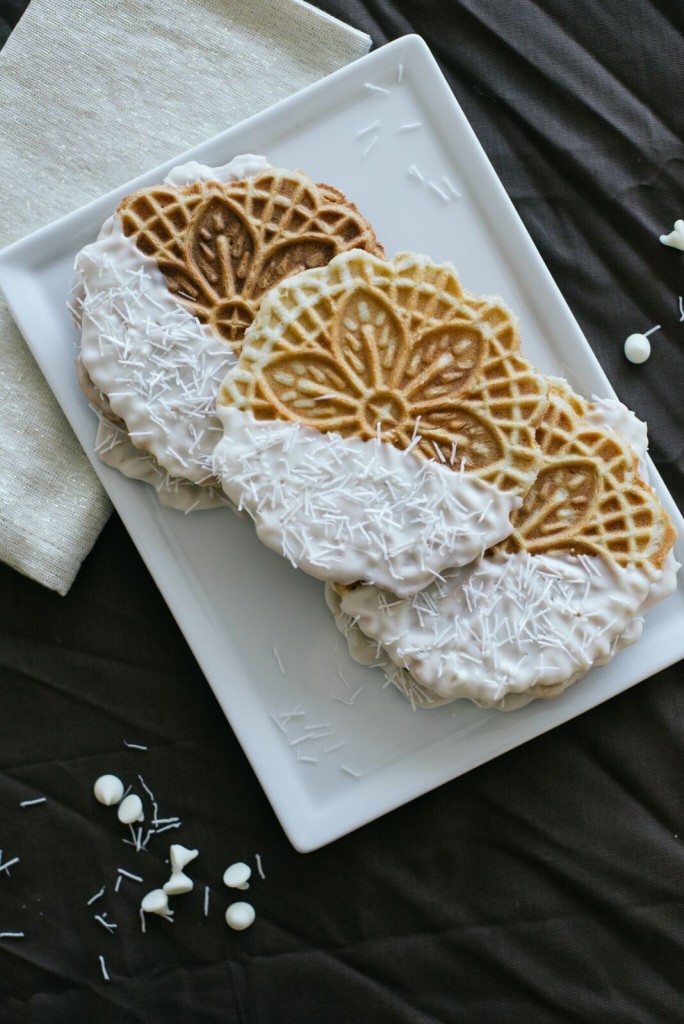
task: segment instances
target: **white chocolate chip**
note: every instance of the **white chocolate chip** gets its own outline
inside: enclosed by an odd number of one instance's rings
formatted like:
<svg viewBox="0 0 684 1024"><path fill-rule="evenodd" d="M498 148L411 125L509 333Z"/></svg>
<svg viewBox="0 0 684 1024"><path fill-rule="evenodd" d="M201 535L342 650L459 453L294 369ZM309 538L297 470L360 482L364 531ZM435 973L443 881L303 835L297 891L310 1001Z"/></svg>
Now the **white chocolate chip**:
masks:
<svg viewBox="0 0 684 1024"><path fill-rule="evenodd" d="M224 884L229 887L243 890L249 888L248 880L251 875L251 868L246 864L242 862L236 862L227 868L223 877Z"/></svg>
<svg viewBox="0 0 684 1024"><path fill-rule="evenodd" d="M170 861L173 875L183 871L184 867L198 856L199 852L197 849L190 849L186 848L180 844L174 844L170 846Z"/></svg>
<svg viewBox="0 0 684 1024"><path fill-rule="evenodd" d="M132 824L144 820L144 814L141 798L135 794L129 794L121 803L118 809L118 817L121 822L125 824Z"/></svg>
<svg viewBox="0 0 684 1024"><path fill-rule="evenodd" d="M121 801L124 791L124 786L121 780L113 774L106 774L99 777L94 784L94 794L96 799L103 805L110 806L117 804Z"/></svg>
<svg viewBox="0 0 684 1024"><path fill-rule="evenodd" d="M186 875L181 871L173 873L168 881L164 885L162 890L169 895L177 895L186 893L192 890L194 886L194 882Z"/></svg>
<svg viewBox="0 0 684 1024"><path fill-rule="evenodd" d="M627 359L634 364L640 364L645 362L649 357L651 353L651 346L648 338L643 334L636 333L629 336L624 343L624 352Z"/></svg>
<svg viewBox="0 0 684 1024"><path fill-rule="evenodd" d="M684 250L684 220L679 219L674 222L674 230L668 234L664 234L659 237L660 242L665 245L682 250Z"/></svg>
<svg viewBox="0 0 684 1024"><path fill-rule="evenodd" d="M171 916L172 912L169 909L167 893L162 889L156 889L147 893L143 898L141 902L141 907L144 912L158 914L162 916Z"/></svg>
<svg viewBox="0 0 684 1024"><path fill-rule="evenodd" d="M244 902L235 902L228 907L226 911L225 918L228 925L234 930L243 930L251 926L255 919L255 911L251 904Z"/></svg>
<svg viewBox="0 0 684 1024"><path fill-rule="evenodd" d="M629 361L636 364L640 364L644 362L649 358L651 351L649 336L661 329L660 325L656 325L642 334L636 333L629 336L626 340L624 346L624 351L626 356Z"/></svg>
<svg viewBox="0 0 684 1024"><path fill-rule="evenodd" d="M651 346L647 337L642 334L636 333L629 336L626 340L624 346L625 355L629 361L635 364L640 364L644 362L649 358L651 351Z"/></svg>

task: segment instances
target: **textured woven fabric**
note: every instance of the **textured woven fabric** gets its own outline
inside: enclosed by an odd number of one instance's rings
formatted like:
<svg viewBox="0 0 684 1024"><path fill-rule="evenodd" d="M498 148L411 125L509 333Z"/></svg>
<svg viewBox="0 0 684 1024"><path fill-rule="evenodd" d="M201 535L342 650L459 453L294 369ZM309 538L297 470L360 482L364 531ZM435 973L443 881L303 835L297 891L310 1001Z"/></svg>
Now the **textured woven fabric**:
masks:
<svg viewBox="0 0 684 1024"><path fill-rule="evenodd" d="M0 55L0 247L7 244L363 55L371 45L369 37L298 0L163 0L127 0L113 5L105 0L34 0ZM0 304L0 559L58 592L65 593L108 516L111 506L4 306Z"/></svg>

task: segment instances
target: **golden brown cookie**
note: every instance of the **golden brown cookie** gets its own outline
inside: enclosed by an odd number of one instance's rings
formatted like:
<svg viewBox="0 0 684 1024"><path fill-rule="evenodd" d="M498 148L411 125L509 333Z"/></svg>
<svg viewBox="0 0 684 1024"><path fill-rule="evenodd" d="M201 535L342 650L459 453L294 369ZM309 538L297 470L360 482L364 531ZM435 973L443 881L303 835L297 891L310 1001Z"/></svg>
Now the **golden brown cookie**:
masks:
<svg viewBox="0 0 684 1024"><path fill-rule="evenodd" d="M316 185L304 172L279 169L270 169L238 182L203 181L180 187L162 186L148 187L125 198L117 210L127 236L133 236L140 251L156 260L171 290L202 323L209 324L217 334L237 351L266 291L287 278L309 268L325 266L336 254L351 248L362 248L380 256L384 253L370 224L338 189L326 184Z"/></svg>
<svg viewBox="0 0 684 1024"><path fill-rule="evenodd" d="M535 698L555 698L595 665L605 664L622 648L639 639L645 611L674 590L677 565L671 552L677 532L656 494L640 476L640 454L606 419L605 409L575 394L565 381L551 379L548 408L536 432L542 461L538 476L519 509L512 513L513 533L470 565L445 576L412 598L399 600L375 587L335 585L327 600L356 660L378 664L413 705L432 708L465 697L482 705L511 711ZM613 410L623 422L630 414L615 401Z"/></svg>
<svg viewBox="0 0 684 1024"><path fill-rule="evenodd" d="M288 420L320 431L366 440L377 437L399 449L475 475L503 492L524 495L536 476L540 461L534 433L546 407L546 382L521 352L518 319L498 297L474 295L464 290L452 264L435 265L426 257L402 252L389 262L364 252L351 251L336 258L328 267L297 276L270 293L245 340L237 366L230 371L219 393L217 407L235 407L251 413L257 421Z"/></svg>

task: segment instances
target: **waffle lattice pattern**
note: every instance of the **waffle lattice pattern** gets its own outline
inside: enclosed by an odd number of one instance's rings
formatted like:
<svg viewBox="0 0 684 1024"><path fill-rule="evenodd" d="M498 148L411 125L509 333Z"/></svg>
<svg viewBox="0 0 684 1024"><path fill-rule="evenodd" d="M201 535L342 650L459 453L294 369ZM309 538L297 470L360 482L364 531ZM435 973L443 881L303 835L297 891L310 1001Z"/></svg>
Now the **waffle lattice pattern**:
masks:
<svg viewBox="0 0 684 1024"><path fill-rule="evenodd" d="M169 288L202 323L209 324L224 341L238 349L245 333L252 321L264 293L284 279L303 270L326 265L336 254L351 248L364 248L381 256L383 252L370 225L342 193L327 184L318 186L303 173L272 169L236 183L200 182L179 188L164 186L146 188L126 198L118 209L126 236L133 236L140 251L156 259Z"/></svg>
<svg viewBox="0 0 684 1024"><path fill-rule="evenodd" d="M548 409L537 433L543 459L542 467L522 506L511 516L515 532L499 547L509 551L524 549L533 554L545 552L598 555L623 566L650 563L660 570L675 538L674 528L652 489L639 478L636 456L627 441L612 431L600 429L586 420L589 403L559 382L555 382L550 392Z"/></svg>
<svg viewBox="0 0 684 1024"><path fill-rule="evenodd" d="M251 410L258 420L289 419L323 431L367 439L377 436L403 450L411 447L417 455L474 473L504 491L526 493L539 467L534 433L546 406L546 382L520 353L517 321L499 299L464 293L452 265L436 266L424 257L401 253L390 263L356 251L337 257L328 268L295 278L268 295L248 336L238 364L225 380L218 401Z"/></svg>

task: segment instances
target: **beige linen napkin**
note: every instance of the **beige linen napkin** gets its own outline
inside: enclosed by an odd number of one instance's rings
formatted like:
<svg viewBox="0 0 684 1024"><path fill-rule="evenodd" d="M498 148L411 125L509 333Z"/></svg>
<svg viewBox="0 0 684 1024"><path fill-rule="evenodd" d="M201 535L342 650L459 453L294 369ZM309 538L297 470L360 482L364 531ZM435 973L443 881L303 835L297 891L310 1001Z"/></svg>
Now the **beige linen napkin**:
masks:
<svg viewBox="0 0 684 1024"><path fill-rule="evenodd" d="M0 55L0 248L367 53L371 39L299 0L47 0L33 0ZM1 300L0 305L0 559L49 587L65 594L110 512L108 500Z"/></svg>

